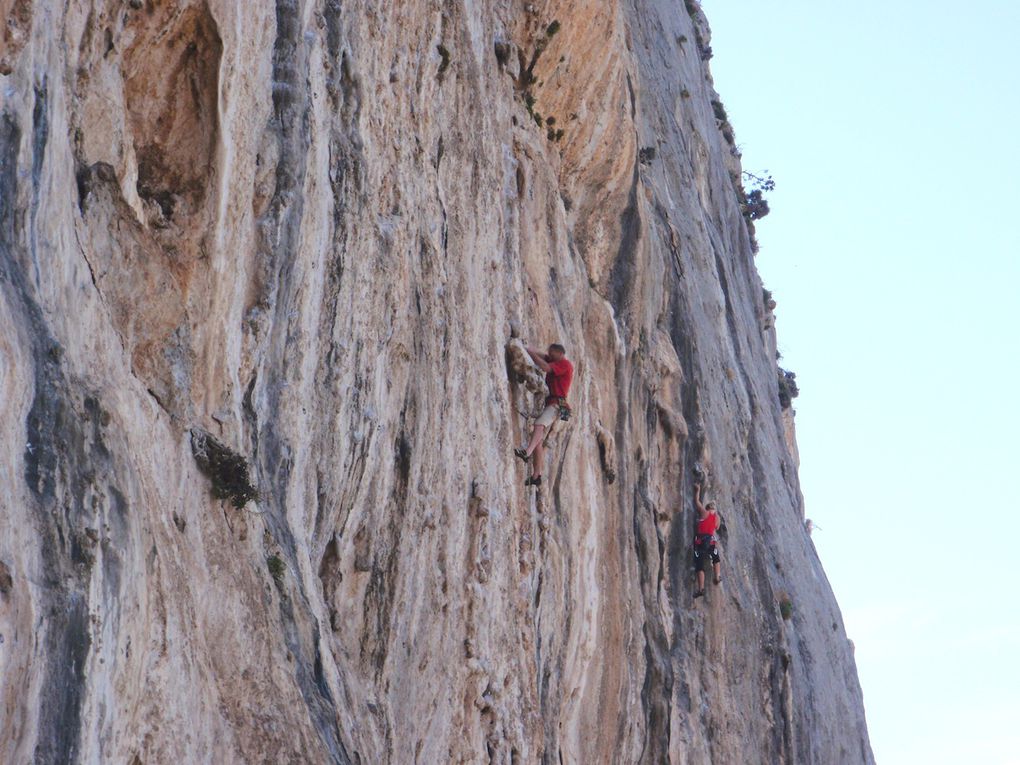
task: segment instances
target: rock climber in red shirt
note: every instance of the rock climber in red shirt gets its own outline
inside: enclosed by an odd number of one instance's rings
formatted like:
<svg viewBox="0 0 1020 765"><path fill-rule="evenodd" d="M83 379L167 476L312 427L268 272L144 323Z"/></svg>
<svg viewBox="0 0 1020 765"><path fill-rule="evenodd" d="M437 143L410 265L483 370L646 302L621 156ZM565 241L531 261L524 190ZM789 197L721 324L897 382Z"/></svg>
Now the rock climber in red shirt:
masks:
<svg viewBox="0 0 1020 765"><path fill-rule="evenodd" d="M526 486L540 486L542 477L545 438L558 418L566 419L569 415L570 409L567 403L567 397L573 377L573 365L565 356L565 350L562 345L555 343L550 345L545 353L530 346L526 346L527 351L537 366L546 373L546 382L549 392L542 412L535 422L529 444L525 447L515 449L515 455L525 461L532 459L532 474L525 482Z"/></svg>
<svg viewBox="0 0 1020 765"><path fill-rule="evenodd" d="M716 532L719 526L719 519L714 502L701 503L701 484L694 484L694 497L698 515L697 527L694 539L694 558L697 580L697 586L694 594L694 598L705 596L705 578L704 567L708 560L712 560L714 575L714 584L721 584L721 561L717 546Z"/></svg>

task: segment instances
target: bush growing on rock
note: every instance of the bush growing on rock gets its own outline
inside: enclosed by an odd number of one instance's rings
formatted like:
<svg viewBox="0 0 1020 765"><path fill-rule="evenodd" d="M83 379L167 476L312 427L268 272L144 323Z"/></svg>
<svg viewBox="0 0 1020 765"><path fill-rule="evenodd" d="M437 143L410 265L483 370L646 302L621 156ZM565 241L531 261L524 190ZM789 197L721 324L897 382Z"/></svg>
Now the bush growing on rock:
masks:
<svg viewBox="0 0 1020 765"><path fill-rule="evenodd" d="M196 428L191 431L191 443L193 455L199 468L212 482L212 495L218 499L230 499L236 508L243 508L249 501L258 500L258 491L251 481L248 463L243 456L233 451L205 431Z"/></svg>
<svg viewBox="0 0 1020 765"><path fill-rule="evenodd" d="M793 610L792 600L784 592L779 599L779 605L780 613L784 621L788 621L792 618Z"/></svg>
<svg viewBox="0 0 1020 765"><path fill-rule="evenodd" d="M759 189L765 192L772 192L775 188L775 181L771 175L760 175L747 171L742 171L742 177L751 183L753 188ZM763 173L769 173L766 169Z"/></svg>
<svg viewBox="0 0 1020 765"><path fill-rule="evenodd" d="M274 554L267 557L266 561L269 572L278 586L281 583L286 570L286 564L279 555Z"/></svg>
<svg viewBox="0 0 1020 765"><path fill-rule="evenodd" d="M792 404L792 400L799 395L799 388L796 382L796 374L790 371L779 368L778 373L779 397L781 406L783 410L789 409Z"/></svg>
<svg viewBox="0 0 1020 765"><path fill-rule="evenodd" d="M714 114L717 120L724 123L728 123L728 114L722 102L718 100L714 100L711 102Z"/></svg>
<svg viewBox="0 0 1020 765"><path fill-rule="evenodd" d="M755 189L747 194L746 200L744 206L744 212L748 219L753 220L759 220L769 214L770 210L768 202L763 196L763 192L759 189Z"/></svg>
<svg viewBox="0 0 1020 765"><path fill-rule="evenodd" d="M750 221L758 220L769 214L770 208L764 193L775 190L775 181L771 175L759 175L743 170L741 181L747 180L753 189L749 192L744 191L743 182L740 183L740 193L742 197L742 210L746 218Z"/></svg>

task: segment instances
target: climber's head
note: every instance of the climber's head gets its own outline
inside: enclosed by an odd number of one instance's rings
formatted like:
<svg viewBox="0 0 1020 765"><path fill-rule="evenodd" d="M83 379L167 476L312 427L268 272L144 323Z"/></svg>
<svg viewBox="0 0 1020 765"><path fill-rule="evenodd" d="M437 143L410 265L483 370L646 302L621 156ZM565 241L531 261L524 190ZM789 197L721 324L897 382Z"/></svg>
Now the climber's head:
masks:
<svg viewBox="0 0 1020 765"><path fill-rule="evenodd" d="M711 512L715 512L716 508L715 502L713 501L709 501L711 502L706 503L705 507L707 511Z"/></svg>
<svg viewBox="0 0 1020 765"><path fill-rule="evenodd" d="M549 345L547 353L551 360L557 361L565 357L565 348L560 344L554 343Z"/></svg>

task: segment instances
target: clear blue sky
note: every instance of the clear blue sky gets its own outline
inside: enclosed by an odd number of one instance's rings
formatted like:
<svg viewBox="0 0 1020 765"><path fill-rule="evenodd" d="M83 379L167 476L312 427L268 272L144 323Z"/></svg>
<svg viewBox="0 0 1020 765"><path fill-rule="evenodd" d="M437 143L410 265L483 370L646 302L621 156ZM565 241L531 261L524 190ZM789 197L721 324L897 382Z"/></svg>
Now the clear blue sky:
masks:
<svg viewBox="0 0 1020 765"><path fill-rule="evenodd" d="M759 270L775 294L782 363L797 373L802 395L795 401L807 514L822 528L813 535L854 641L873 745L878 763L1017 765L1020 761L1020 388L1020 3L1016 0L893 0L873 4L815 0L702 0L713 29L713 74L744 153L745 170L770 169L777 183L770 216L759 224Z"/></svg>

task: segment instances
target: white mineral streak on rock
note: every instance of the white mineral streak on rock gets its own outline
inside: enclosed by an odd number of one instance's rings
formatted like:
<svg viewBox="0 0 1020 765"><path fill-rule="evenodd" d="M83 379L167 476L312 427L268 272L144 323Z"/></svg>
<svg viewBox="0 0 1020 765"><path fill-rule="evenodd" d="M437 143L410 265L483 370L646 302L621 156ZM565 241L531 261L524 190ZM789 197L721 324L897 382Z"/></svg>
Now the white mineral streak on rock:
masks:
<svg viewBox="0 0 1020 765"><path fill-rule="evenodd" d="M778 406L775 335L732 182L740 169L729 125L715 118L704 18L674 1L556 0L542 4L397 2L169 0L0 0L0 439L0 763L607 763L870 763L871 756L850 642L804 525L791 414ZM541 492L524 490L525 468L512 454L546 388L521 343L563 342L576 365L570 425L557 425ZM694 463L700 463L724 516L725 584L692 606L689 551ZM192 452L191 431L209 433L223 448L200 467ZM778 611L783 593L793 605L789 622Z"/></svg>

